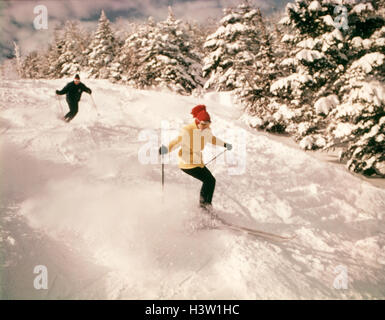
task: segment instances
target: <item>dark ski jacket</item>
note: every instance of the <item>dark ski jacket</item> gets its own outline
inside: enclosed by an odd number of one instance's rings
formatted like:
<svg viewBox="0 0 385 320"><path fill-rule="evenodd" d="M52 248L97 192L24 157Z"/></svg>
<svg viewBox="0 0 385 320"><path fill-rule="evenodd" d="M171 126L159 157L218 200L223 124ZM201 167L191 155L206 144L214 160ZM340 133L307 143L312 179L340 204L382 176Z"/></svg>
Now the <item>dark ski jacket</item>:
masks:
<svg viewBox="0 0 385 320"><path fill-rule="evenodd" d="M56 92L57 94L62 95L66 94L66 96L67 100L77 102L80 100L82 92L84 91L90 94L92 93L91 89L86 86L81 82L77 85L72 81L67 84L63 89L59 91L58 89Z"/></svg>

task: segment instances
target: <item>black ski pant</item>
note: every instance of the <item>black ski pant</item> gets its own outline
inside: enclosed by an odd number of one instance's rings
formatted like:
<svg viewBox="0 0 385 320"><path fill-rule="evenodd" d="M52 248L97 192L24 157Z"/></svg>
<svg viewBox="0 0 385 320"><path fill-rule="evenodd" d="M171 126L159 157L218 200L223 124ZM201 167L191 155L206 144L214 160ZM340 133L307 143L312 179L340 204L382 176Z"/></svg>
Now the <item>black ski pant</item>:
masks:
<svg viewBox="0 0 385 320"><path fill-rule="evenodd" d="M67 99L66 100L67 102L70 110L64 117L65 120L70 121L75 117L78 112L78 101Z"/></svg>
<svg viewBox="0 0 385 320"><path fill-rule="evenodd" d="M197 168L189 169L181 169L182 171L199 180L203 182L200 192L200 205L203 206L208 205L206 204L211 204L214 191L215 187L216 180L209 170L205 167L201 168L202 167L195 167Z"/></svg>

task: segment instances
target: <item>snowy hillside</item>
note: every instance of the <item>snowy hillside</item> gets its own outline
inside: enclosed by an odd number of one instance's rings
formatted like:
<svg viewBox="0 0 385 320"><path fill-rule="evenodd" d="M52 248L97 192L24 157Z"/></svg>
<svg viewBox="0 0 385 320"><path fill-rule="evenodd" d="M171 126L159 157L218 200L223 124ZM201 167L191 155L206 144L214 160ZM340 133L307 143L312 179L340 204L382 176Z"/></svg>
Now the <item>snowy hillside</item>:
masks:
<svg viewBox="0 0 385 320"><path fill-rule="evenodd" d="M2 81L0 91L1 166L0 263L0 298L66 299L70 298L147 299L296 299L385 298L385 190L374 186L350 174L342 167L325 162L249 128L239 118L240 112L231 105L231 98L222 94L208 94L202 99L180 96L165 92L142 91L111 83L106 80L84 80L85 84L92 89L97 111L93 107L89 94L83 94L78 115L70 124L65 123L58 118L63 113L54 92L67 82L62 80L34 80ZM278 243L224 230L203 230L192 232L188 225L199 213L197 206L200 183L180 171L175 163L167 164L165 170L165 190L162 196L160 163L142 164L138 159L138 153L148 142L149 134L154 133L160 138L161 120L167 120L176 133L180 126L191 121L190 109L198 103L205 103L212 118L212 133L234 144L234 149L208 166L218 180L212 204L223 217L237 224L279 234L297 234L291 242ZM35 290L33 270L39 264L48 268L48 290ZM348 288L338 289L336 283L345 269ZM223 148L208 148L205 154L206 162ZM242 136L246 142L245 155L242 149ZM67 111L65 100L61 96L61 106ZM152 142L156 153L159 140Z"/></svg>

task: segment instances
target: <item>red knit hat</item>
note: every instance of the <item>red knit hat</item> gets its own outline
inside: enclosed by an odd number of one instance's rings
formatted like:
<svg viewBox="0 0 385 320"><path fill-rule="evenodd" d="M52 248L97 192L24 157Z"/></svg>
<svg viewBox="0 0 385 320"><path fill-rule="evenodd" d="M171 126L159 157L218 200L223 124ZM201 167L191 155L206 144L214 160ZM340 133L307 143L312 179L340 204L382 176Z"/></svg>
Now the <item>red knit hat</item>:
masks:
<svg viewBox="0 0 385 320"><path fill-rule="evenodd" d="M202 110L206 111L206 106L204 105L198 105L196 106L192 109L191 114L192 114L195 119L199 112L203 111Z"/></svg>
<svg viewBox="0 0 385 320"><path fill-rule="evenodd" d="M203 110L197 114L195 118L196 125L197 124L199 124L201 122L206 122L210 123L211 121L210 116L207 112L206 110Z"/></svg>

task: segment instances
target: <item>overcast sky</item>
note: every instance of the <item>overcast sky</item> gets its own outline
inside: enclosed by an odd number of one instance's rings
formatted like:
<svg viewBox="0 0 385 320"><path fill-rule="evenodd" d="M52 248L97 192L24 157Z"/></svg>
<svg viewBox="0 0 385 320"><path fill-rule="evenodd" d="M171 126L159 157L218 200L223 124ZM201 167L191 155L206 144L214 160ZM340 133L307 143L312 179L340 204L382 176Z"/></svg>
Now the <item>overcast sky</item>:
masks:
<svg viewBox="0 0 385 320"><path fill-rule="evenodd" d="M0 0L0 60L13 55L13 40L20 45L22 55L26 55L30 51L46 47L51 39L55 25L62 24L67 20L79 20L83 27L91 31L95 29L101 10L104 9L107 16L114 25L116 30L123 30L128 21L143 20L151 16L158 20L164 20L167 16L167 8L171 5L177 18L202 22L210 18L217 19L221 17L223 8L239 5L240 0L47 0L43 1L33 0ZM288 0L250 0L250 3L260 7L265 14L276 11L281 11ZM33 23L36 15L33 11L37 5L46 5L48 12L48 29L35 30Z"/></svg>

